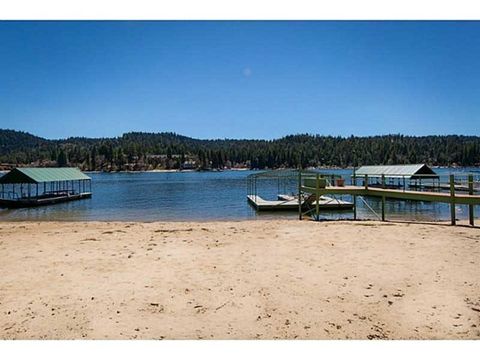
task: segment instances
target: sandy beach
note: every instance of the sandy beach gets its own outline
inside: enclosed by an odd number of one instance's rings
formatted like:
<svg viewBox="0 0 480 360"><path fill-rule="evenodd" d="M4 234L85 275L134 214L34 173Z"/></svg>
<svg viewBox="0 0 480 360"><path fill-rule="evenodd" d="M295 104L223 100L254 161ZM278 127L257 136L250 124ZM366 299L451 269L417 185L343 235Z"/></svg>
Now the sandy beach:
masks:
<svg viewBox="0 0 480 360"><path fill-rule="evenodd" d="M480 228L422 224L368 222L320 222L285 220L256 221L131 223L125 222L0 222L0 338L5 339L480 339Z"/></svg>

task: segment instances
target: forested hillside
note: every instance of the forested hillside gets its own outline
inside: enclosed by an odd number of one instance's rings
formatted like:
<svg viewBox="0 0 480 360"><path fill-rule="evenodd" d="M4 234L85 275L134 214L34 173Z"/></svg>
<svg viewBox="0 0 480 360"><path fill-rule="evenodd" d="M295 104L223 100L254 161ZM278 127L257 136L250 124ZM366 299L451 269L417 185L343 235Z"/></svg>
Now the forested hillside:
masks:
<svg viewBox="0 0 480 360"><path fill-rule="evenodd" d="M200 140L172 133L147 133L131 132L115 138L71 138L59 140L48 140L23 132L8 130L0 130L0 162L4 169L19 165L42 166L77 166L84 170L120 171L124 170L184 169L255 168L261 169L287 167L291 168L317 166L334 166L343 167L356 165L377 164L425 163L432 165L450 165L469 166L480 165L480 136L460 136L454 135L417 137L398 135L389 135L369 137L336 137L304 134L287 136L276 140Z"/></svg>

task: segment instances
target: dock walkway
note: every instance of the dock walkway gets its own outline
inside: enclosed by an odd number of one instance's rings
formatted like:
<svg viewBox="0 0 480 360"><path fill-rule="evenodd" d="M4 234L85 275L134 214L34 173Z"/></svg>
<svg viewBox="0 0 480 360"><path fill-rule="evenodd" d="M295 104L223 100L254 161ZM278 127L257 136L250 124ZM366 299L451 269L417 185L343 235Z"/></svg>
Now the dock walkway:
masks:
<svg viewBox="0 0 480 360"><path fill-rule="evenodd" d="M345 195L349 195L353 196L354 202L354 219L356 219L356 200L357 196L378 197L382 199L381 218L383 222L386 218L385 211L385 199L395 199L403 201L414 201L437 202L450 204L451 212L451 221L452 225L456 225L456 213L455 209L456 205L469 205L469 219L470 225L474 226L474 207L480 205L480 195L474 194L470 188L470 194L460 193L456 193L453 185L453 181L449 192L417 191L387 188L371 187L367 185L359 186L354 185L344 186L332 186L320 187L317 179L317 186L313 187L311 181L307 184L303 183L299 189L301 194L314 194L314 196L324 196L330 194ZM302 219L302 212L300 211L299 217Z"/></svg>
<svg viewBox="0 0 480 360"><path fill-rule="evenodd" d="M342 187L334 186L326 186L328 187L318 189L310 187L302 186L301 190L306 192L313 193L317 191L319 195L333 194L344 195L351 195L368 196L381 197L405 200L411 200L433 202L451 203L469 205L480 205L480 195L459 194L459 193L452 194L444 192L412 191L413 190L384 189L375 187L355 186L351 185Z"/></svg>

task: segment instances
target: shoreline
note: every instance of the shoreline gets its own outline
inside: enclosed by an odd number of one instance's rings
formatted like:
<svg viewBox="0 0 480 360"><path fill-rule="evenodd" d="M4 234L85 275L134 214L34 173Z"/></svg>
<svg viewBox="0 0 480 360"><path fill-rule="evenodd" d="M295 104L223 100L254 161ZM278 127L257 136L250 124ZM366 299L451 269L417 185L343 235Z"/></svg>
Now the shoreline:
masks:
<svg viewBox="0 0 480 360"><path fill-rule="evenodd" d="M22 223L29 224L40 224L44 223L49 224L62 224L71 223L75 224L84 223L85 225L100 224L165 224L172 223L176 224L187 223L199 224L208 223L239 223L262 222L273 222L277 221L286 222L310 222L320 224L333 224L337 223L350 224L354 225L360 223L372 223L380 225L384 224L399 225L405 224L408 225L422 225L444 227L452 227L450 220L443 219L435 220L415 220L387 219L384 221L372 218L357 218L356 220L350 219L324 219L317 221L307 218L299 220L297 215L289 217L286 216L280 217L273 216L264 218L240 218L236 219L228 218L207 218L189 219L181 218L177 219L141 220L135 219L131 220L127 219L99 220L87 220L83 219L75 220L70 219L66 220L50 220L12 219L2 220L0 216L0 225L9 223L16 224ZM480 229L479 218L475 217L475 226L471 226L468 219L457 219L455 227L463 228ZM17 209L2 209L8 211Z"/></svg>
<svg viewBox="0 0 480 360"><path fill-rule="evenodd" d="M5 339L480 339L480 281L478 275L480 231L476 228L368 221L351 222L343 221L322 222L277 220L248 220L244 221L202 222L0 222L0 314L0 338Z"/></svg>

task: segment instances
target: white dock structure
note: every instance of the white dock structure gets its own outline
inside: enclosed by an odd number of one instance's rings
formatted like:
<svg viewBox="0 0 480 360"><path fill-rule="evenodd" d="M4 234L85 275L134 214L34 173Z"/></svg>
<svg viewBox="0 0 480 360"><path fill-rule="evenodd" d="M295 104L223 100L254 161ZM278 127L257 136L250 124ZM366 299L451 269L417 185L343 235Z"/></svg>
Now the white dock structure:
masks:
<svg viewBox="0 0 480 360"><path fill-rule="evenodd" d="M298 197L282 194L278 194L278 200L267 200L257 195L247 195L248 202L258 211L280 211L285 210L298 211L299 205ZM325 196L321 196L319 200L319 207L323 210L351 210L353 207L353 203ZM302 202L302 207L311 205L310 201L304 198Z"/></svg>

